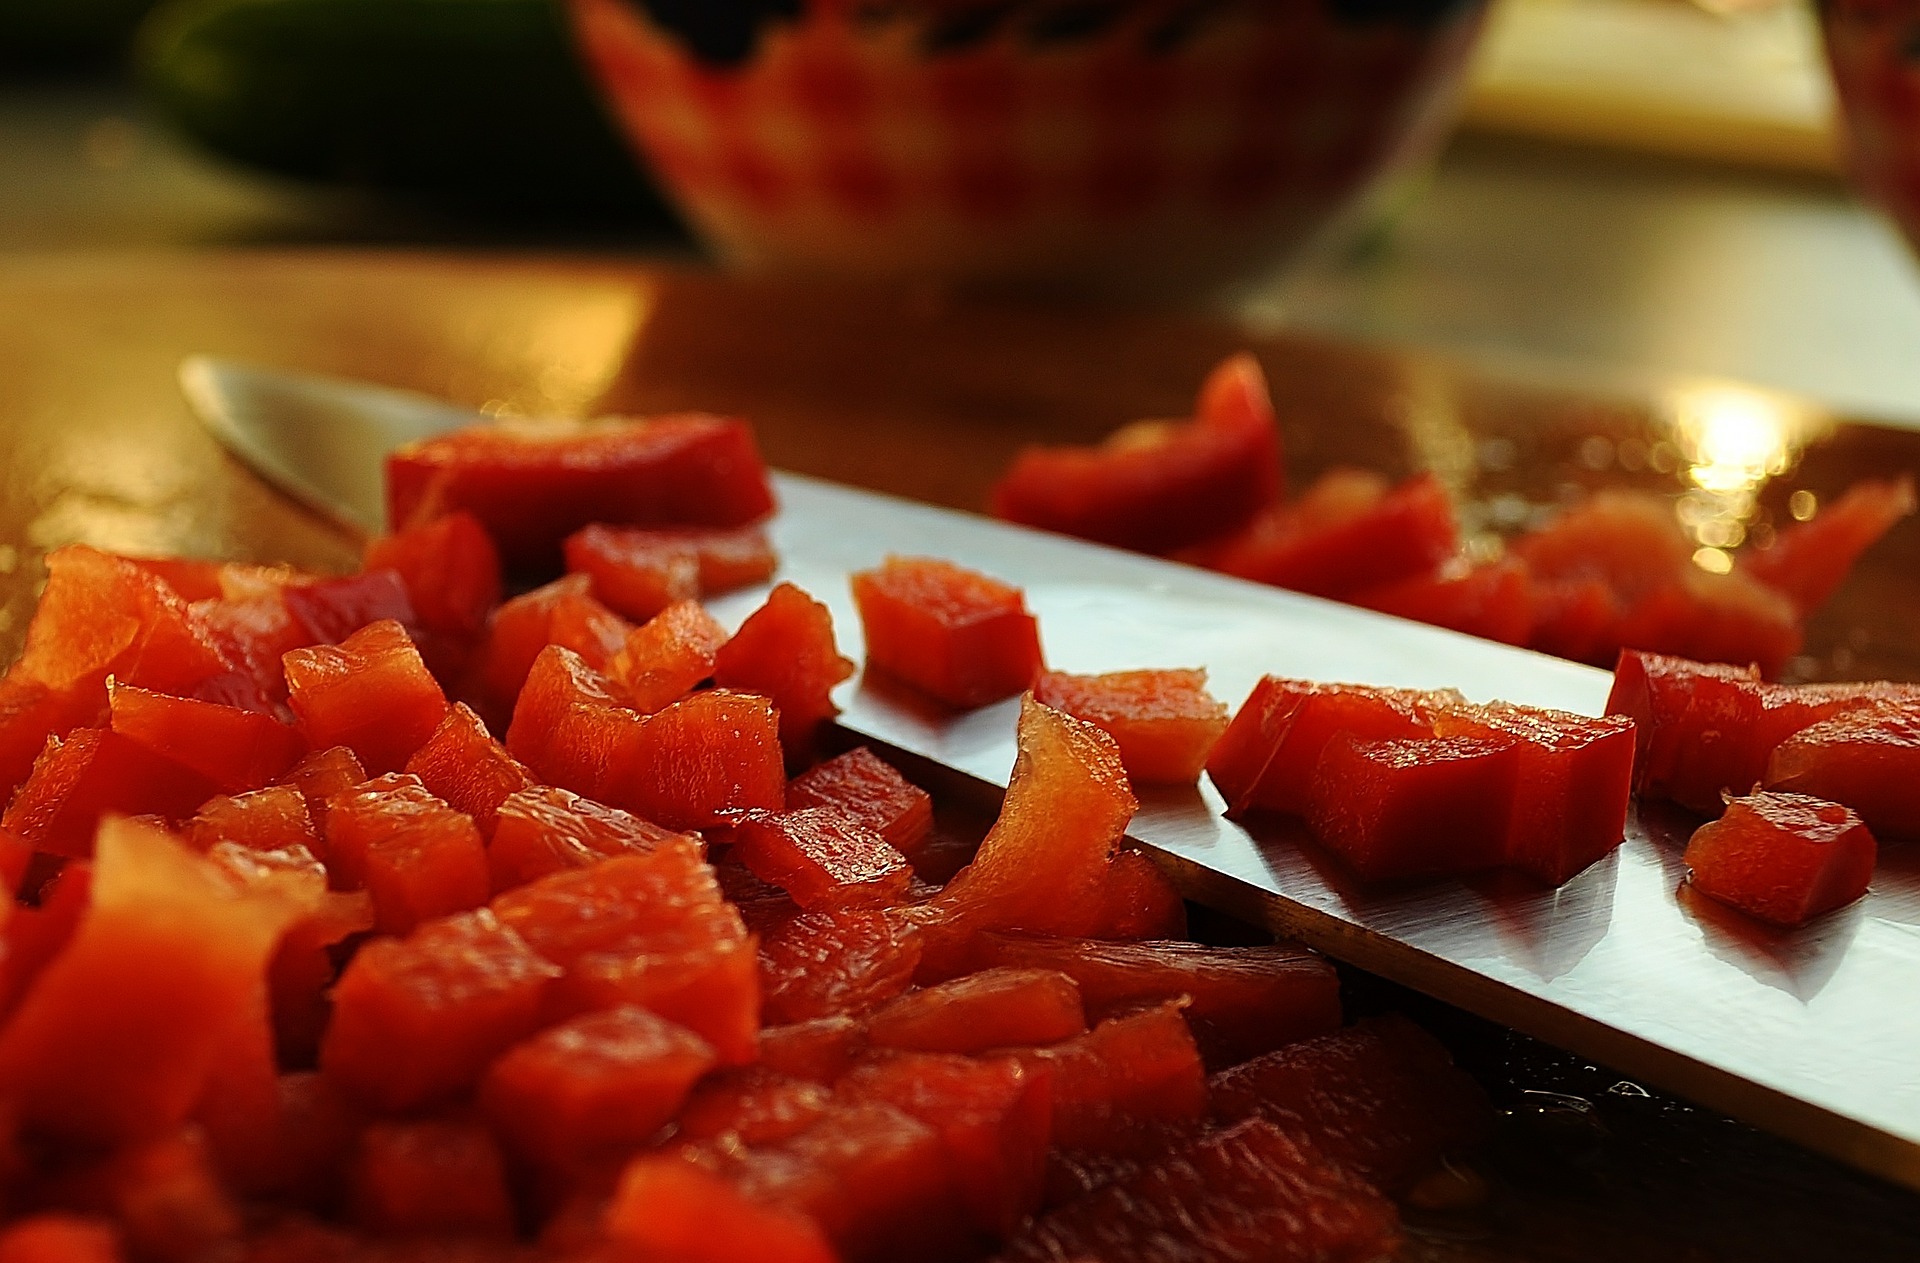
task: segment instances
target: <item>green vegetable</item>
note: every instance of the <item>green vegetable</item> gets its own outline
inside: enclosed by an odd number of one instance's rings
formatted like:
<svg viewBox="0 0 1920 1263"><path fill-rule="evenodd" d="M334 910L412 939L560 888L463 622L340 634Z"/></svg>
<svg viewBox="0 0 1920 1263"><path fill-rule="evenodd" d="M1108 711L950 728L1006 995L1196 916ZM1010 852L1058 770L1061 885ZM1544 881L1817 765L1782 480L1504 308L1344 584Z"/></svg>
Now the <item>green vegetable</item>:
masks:
<svg viewBox="0 0 1920 1263"><path fill-rule="evenodd" d="M662 217L661 205L591 90L555 0L169 0L154 11L139 33L136 52L142 80L155 106L184 132L217 154L287 175L391 189L455 194L481 209L626 210Z"/></svg>

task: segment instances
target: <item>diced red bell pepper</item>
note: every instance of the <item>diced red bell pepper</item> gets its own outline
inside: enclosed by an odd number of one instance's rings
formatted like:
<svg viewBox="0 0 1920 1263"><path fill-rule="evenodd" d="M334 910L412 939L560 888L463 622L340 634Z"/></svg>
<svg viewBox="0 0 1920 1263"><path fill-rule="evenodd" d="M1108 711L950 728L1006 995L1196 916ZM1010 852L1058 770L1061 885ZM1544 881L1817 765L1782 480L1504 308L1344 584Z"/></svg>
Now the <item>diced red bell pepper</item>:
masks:
<svg viewBox="0 0 1920 1263"><path fill-rule="evenodd" d="M0 1231L0 1263L122 1263L123 1257L114 1225L108 1219L55 1211L45 1211L21 1217Z"/></svg>
<svg viewBox="0 0 1920 1263"><path fill-rule="evenodd" d="M1445 1155L1470 1149L1491 1137L1495 1117L1483 1090L1454 1064L1445 1048L1415 1024L1392 1014L1282 1047L1215 1075L1210 1087L1214 1116L1226 1124L1259 1117L1310 1143L1335 1165L1397 1194L1438 1165Z"/></svg>
<svg viewBox="0 0 1920 1263"><path fill-rule="evenodd" d="M1621 605L1612 588L1599 578L1542 579L1535 575L1532 583L1533 627L1526 644L1537 651L1596 666L1609 667L1619 654Z"/></svg>
<svg viewBox="0 0 1920 1263"><path fill-rule="evenodd" d="M819 807L834 807L859 820L908 857L915 856L933 828L932 796L907 781L898 771L863 746L818 764L787 784L786 799L789 810Z"/></svg>
<svg viewBox="0 0 1920 1263"><path fill-rule="evenodd" d="M423 525L372 539L365 550L364 567L369 572L390 571L399 577L422 629L459 640L470 640L480 633L490 612L501 602L502 584L498 551L478 519L467 512L454 512Z"/></svg>
<svg viewBox="0 0 1920 1263"><path fill-rule="evenodd" d="M395 530L418 525L457 510L473 512L494 540L509 571L538 571L558 568L562 539L589 523L734 527L753 522L773 510L774 499L751 431L743 421L687 412L654 418L552 423L517 422L480 426L410 444L389 455L386 465L388 522Z"/></svg>
<svg viewBox="0 0 1920 1263"><path fill-rule="evenodd" d="M935 1129L945 1150L972 1219L981 1231L1002 1238L1013 1234L1040 1206L1045 1186L1052 1113L1051 1079L1011 1057L973 1057L911 1053L877 1058L855 1068L836 1087L836 1097L848 1101L876 1101L889 1105Z"/></svg>
<svg viewBox="0 0 1920 1263"><path fill-rule="evenodd" d="M22 674L62 693L97 693L110 673L126 684L184 695L204 680L224 672L228 666L219 651L194 622L186 603L161 579L133 562L83 545L70 545L47 555L48 580L28 628L18 667Z"/></svg>
<svg viewBox="0 0 1920 1263"><path fill-rule="evenodd" d="M777 713L765 697L715 688L692 695L640 720L636 735L614 752L606 800L673 829L695 829L725 822L734 813L747 809L780 810L785 800L785 776Z"/></svg>
<svg viewBox="0 0 1920 1263"><path fill-rule="evenodd" d="M66 945L91 901L91 862L74 861L64 864L43 889L37 907L13 903L0 930L0 1021L4 1020L44 968Z"/></svg>
<svg viewBox="0 0 1920 1263"><path fill-rule="evenodd" d="M854 664L837 652L829 609L791 583L782 583L716 652L714 678L718 686L767 696L779 711L781 742L791 762L811 754L820 726L840 711L831 698L832 689L854 673Z"/></svg>
<svg viewBox="0 0 1920 1263"><path fill-rule="evenodd" d="M864 1045L864 1028L859 1021L849 1015L838 1014L796 1023L770 1024L760 1032L760 1065L770 1070L824 1084L836 1082L847 1070Z"/></svg>
<svg viewBox="0 0 1920 1263"><path fill-rule="evenodd" d="M1399 1222L1394 1206L1372 1187L1330 1165L1308 1145L1264 1120L1254 1119L1195 1140L1136 1171L1044 1215L1001 1252L1007 1263L1049 1263L1061 1259L1202 1258L1269 1258L1351 1260L1390 1258L1399 1254Z"/></svg>
<svg viewBox="0 0 1920 1263"><path fill-rule="evenodd" d="M868 663L954 707L970 709L1026 690L1043 668L1037 622L1026 609L1021 590L986 576L937 559L889 557L880 568L853 574L851 583L864 633Z"/></svg>
<svg viewBox="0 0 1920 1263"><path fill-rule="evenodd" d="M1272 406L1258 361L1243 352L1217 365L1202 387L1193 419L1182 421L1146 421L1123 427L1098 445L1078 447L1025 447L989 494L992 514L1010 521L1138 551L1167 552L1229 532L1278 498L1281 482L1280 444Z"/></svg>
<svg viewBox="0 0 1920 1263"><path fill-rule="evenodd" d="M496 896L492 906L503 922L516 928L541 955L565 968L552 1001L554 1012L570 1015L635 1003L706 1038L724 1064L739 1064L753 1059L760 1006L753 946L737 911L723 899L695 840L672 837L645 854L619 856L586 868L557 872Z"/></svg>
<svg viewBox="0 0 1920 1263"><path fill-rule="evenodd" d="M605 678L569 649L553 644L542 650L520 691L506 739L507 750L543 780L597 799L607 798L613 781L631 760L630 752L640 739L642 716L618 703Z"/></svg>
<svg viewBox="0 0 1920 1263"><path fill-rule="evenodd" d="M1206 690L1206 671L1161 669L1117 672L1101 675L1079 675L1043 671L1033 688L1037 700L1102 728L1116 739L1127 775L1135 782L1190 783L1196 780L1215 744L1228 726L1227 708Z"/></svg>
<svg viewBox="0 0 1920 1263"><path fill-rule="evenodd" d="M814 1219L799 1209L762 1203L734 1183L671 1151L638 1157L626 1167L605 1218L608 1237L646 1257L670 1258L688 1263L731 1263L748 1258L764 1263L838 1263L839 1257Z"/></svg>
<svg viewBox="0 0 1920 1263"><path fill-rule="evenodd" d="M1027 698L1023 703L1017 733L1018 754L1000 814L975 856L926 908L937 928L922 967L931 979L955 974L968 937L986 929L1023 929L1066 934L1084 933L1103 911L1103 889L1118 842L1137 805L1126 779L1114 741L1101 730ZM1061 803L1076 804L1071 814L1057 810Z"/></svg>
<svg viewBox="0 0 1920 1263"><path fill-rule="evenodd" d="M1485 563L1444 567L1440 571L1354 592L1347 597L1350 602L1377 611L1513 645L1528 645L1535 628L1534 584L1526 564L1515 557Z"/></svg>
<svg viewBox="0 0 1920 1263"><path fill-rule="evenodd" d="M481 1100L488 1117L524 1152L549 1165L562 1166L599 1152L640 1146L673 1119L694 1083L716 1064L713 1049L695 1033L636 1006L623 1006L579 1017L551 1028L507 1051L493 1064L481 1087Z"/></svg>
<svg viewBox="0 0 1920 1263"><path fill-rule="evenodd" d="M1913 788L1920 780L1920 700L1892 702L1851 709L1804 728L1783 740L1770 754L1765 780L1767 787L1825 799L1853 809L1878 838L1893 842L1920 838L1920 807Z"/></svg>
<svg viewBox="0 0 1920 1263"><path fill-rule="evenodd" d="M788 813L748 812L735 823L731 835L735 854L760 878L784 889L804 909L889 907L905 901L914 875L906 857L857 820L833 808L810 808Z"/></svg>
<svg viewBox="0 0 1920 1263"><path fill-rule="evenodd" d="M1741 573L1713 574L1689 565L1670 581L1649 592L1624 609L1618 628L1619 643L1625 648L1651 649L1705 661L1757 665L1763 677L1774 678L1800 649L1804 638L1799 615L1787 598Z"/></svg>
<svg viewBox="0 0 1920 1263"><path fill-rule="evenodd" d="M242 1224L240 1212L217 1170L208 1144L197 1128L187 1127L121 1148L90 1174L97 1180L105 1200L112 1208L128 1252L135 1258L178 1259L204 1258L215 1255L240 1235Z"/></svg>
<svg viewBox="0 0 1920 1263"><path fill-rule="evenodd" d="M417 776L391 773L339 793L328 801L327 846L329 877L338 890L366 889L373 898L377 930L385 934L405 935L424 921L479 907L489 899L490 879L484 844L474 821L427 791Z"/></svg>
<svg viewBox="0 0 1920 1263"><path fill-rule="evenodd" d="M1769 548L1744 551L1739 558L1739 568L1747 575L1786 597L1802 615L1821 606L1841 584L1858 557L1917 507L1913 479L1909 476L1896 480L1864 480L1856 483L1810 520L1782 528Z"/></svg>
<svg viewBox="0 0 1920 1263"><path fill-rule="evenodd" d="M370 779L353 750L343 746L334 746L307 754L280 779L280 784L294 787L303 795L317 834L324 843L326 824L326 803L334 794Z"/></svg>
<svg viewBox="0 0 1920 1263"><path fill-rule="evenodd" d="M0 799L10 799L14 790L25 780L50 737L63 738L78 727L103 727L107 718L104 693L56 691L40 681L28 677L17 665L0 678Z"/></svg>
<svg viewBox="0 0 1920 1263"><path fill-rule="evenodd" d="M182 830L183 841L203 854L219 842L231 841L256 851L281 851L298 846L318 855L324 852L323 842L315 829L304 796L293 786L275 785L233 796L220 796L208 800Z"/></svg>
<svg viewBox="0 0 1920 1263"><path fill-rule="evenodd" d="M169 822L185 820L220 789L200 774L108 729L76 729L59 742L49 744L0 819L0 829L27 846L54 854L81 857L92 854L95 830L108 813L157 816Z"/></svg>
<svg viewBox="0 0 1920 1263"><path fill-rule="evenodd" d="M1354 872L1367 881L1390 881L1465 874L1500 865L1505 858L1505 840L1511 819L1520 760L1520 743L1512 737L1428 737L1380 741L1341 735L1328 744L1318 763L1304 817L1316 840L1339 856Z"/></svg>
<svg viewBox="0 0 1920 1263"><path fill-rule="evenodd" d="M1260 810L1304 814L1314 773L1327 746L1339 733L1373 741L1430 735L1433 713L1464 702L1456 691L1398 689L1356 685L1331 685L1266 676L1255 687L1208 758L1207 773L1225 799L1230 816Z"/></svg>
<svg viewBox="0 0 1920 1263"><path fill-rule="evenodd" d="M725 630L699 603L688 601L672 605L631 633L605 668L616 692L626 704L644 714L651 714L682 698L696 686L714 675L717 652L727 639Z"/></svg>
<svg viewBox="0 0 1920 1263"><path fill-rule="evenodd" d="M430 739L408 760L404 771L418 777L428 791L474 820L483 837L491 837L500 805L510 796L534 785L530 771L493 738L475 713L463 704L454 704Z"/></svg>
<svg viewBox="0 0 1920 1263"><path fill-rule="evenodd" d="M758 1146L786 1139L806 1129L832 1109L833 1096L823 1084L797 1077L762 1063L722 1070L705 1078L692 1090L674 1121L678 1139L693 1141L711 1140L730 1135L743 1145Z"/></svg>
<svg viewBox="0 0 1920 1263"><path fill-rule="evenodd" d="M1200 564L1240 577L1321 596L1341 596L1431 572L1455 554L1459 544L1458 527L1448 493L1433 474L1419 474L1371 500L1363 495L1361 481L1349 479L1309 490L1298 503L1266 510L1237 535L1194 554Z"/></svg>
<svg viewBox="0 0 1920 1263"><path fill-rule="evenodd" d="M307 645L339 644L361 629L376 622L391 621L410 628L416 626L416 615L405 584L395 571L379 570L353 575L288 585L280 590L291 620Z"/></svg>
<svg viewBox="0 0 1920 1263"><path fill-rule="evenodd" d="M628 618L645 622L675 602L721 593L770 579L777 564L763 528L754 526L731 529L617 527L594 524L568 537L564 545L567 569L590 576L595 596Z"/></svg>
<svg viewBox="0 0 1920 1263"><path fill-rule="evenodd" d="M408 1110L452 1097L474 1083L499 1054L540 1027L548 989L563 971L529 947L521 935L485 908L425 924L404 939L378 938L363 945L345 969L334 991L334 1014L320 1049L320 1066L327 1075L373 1106L390 1111Z"/></svg>
<svg viewBox="0 0 1920 1263"><path fill-rule="evenodd" d="M299 733L270 715L141 689L114 681L109 684L111 727L115 733L198 773L222 792L230 794L261 788L286 772L307 749Z"/></svg>
<svg viewBox="0 0 1920 1263"><path fill-rule="evenodd" d="M1086 1034L1049 1046L1018 1051L1016 1055L1032 1069L1051 1072L1053 1100L1052 1137L1055 1145L1069 1150L1126 1151L1158 1137L1155 1126L1197 1127L1208 1109L1207 1081L1198 1050L1181 1010L1185 1001L1173 1001L1103 1021Z"/></svg>
<svg viewBox="0 0 1920 1263"><path fill-rule="evenodd" d="M496 894L564 869L584 867L618 855L648 853L667 840L686 837L624 812L553 786L532 786L503 801L487 851Z"/></svg>
<svg viewBox="0 0 1920 1263"><path fill-rule="evenodd" d="M1702 825L1691 836L1684 855L1692 886L1706 895L1774 925L1793 927L1847 904L1865 895L1878 852L1874 835L1850 807L1802 794L1769 790L1730 800L1722 817Z"/></svg>
<svg viewBox="0 0 1920 1263"><path fill-rule="evenodd" d="M1222 948L1187 942L1113 943L998 932L981 935L974 945L974 958L992 966L1059 971L1074 979L1090 1015L1104 1016L1143 1004L1190 997L1184 1014L1209 1065L1231 1065L1274 1048L1337 1029L1341 1020L1339 976L1324 958L1287 942L1254 948Z"/></svg>
<svg viewBox="0 0 1920 1263"><path fill-rule="evenodd" d="M1516 538L1510 546L1541 582L1598 581L1625 606L1690 567L1694 545L1680 525L1670 498L1642 492L1605 489L1566 510L1545 525Z"/></svg>
<svg viewBox="0 0 1920 1263"><path fill-rule="evenodd" d="M191 605L190 616L196 628L216 647L230 672L242 675L255 685L261 695L275 703L284 703L287 687L281 661L286 652L312 644L312 638L294 623L278 586L243 596L202 600Z"/></svg>
<svg viewBox="0 0 1920 1263"><path fill-rule="evenodd" d="M1101 894L1101 909L1085 932L1088 938L1122 941L1181 939L1187 935L1186 905L1183 896L1163 870L1143 852L1124 847L1115 854Z"/></svg>
<svg viewBox="0 0 1920 1263"><path fill-rule="evenodd" d="M1701 812L1718 812L1724 792L1746 794L1767 775L1768 761L1775 748L1799 730L1856 709L1884 703L1920 702L1920 684L1874 683L1789 686L1761 683L1755 670L1700 663L1653 653L1624 651L1618 661L1606 711L1635 720L1635 787L1644 796L1668 799Z"/></svg>
<svg viewBox="0 0 1920 1263"><path fill-rule="evenodd" d="M1550 709L1495 703L1485 706L1466 706L1438 715L1435 730L1438 735L1516 740L1518 764L1510 814L1502 846L1503 863L1557 886L1614 849L1623 839L1632 781L1635 735L1632 721L1620 716L1589 717Z"/></svg>
<svg viewBox="0 0 1920 1263"><path fill-rule="evenodd" d="M914 927L882 911L840 910L802 912L797 909L759 930L758 978L763 994L765 1020L770 1024L806 1022L825 1017L861 1014L905 992L912 982L923 952L923 935Z"/></svg>
<svg viewBox="0 0 1920 1263"><path fill-rule="evenodd" d="M537 657L555 639L551 633L555 609L561 601L599 603L590 596L589 582L584 576L570 575L512 598L495 607L488 617L483 638L472 665L473 686L479 691L488 718L511 716L516 699ZM586 647L568 642L568 647L591 658L597 637ZM577 618L570 621L582 627L593 620ZM607 618L618 617L606 610Z"/></svg>
<svg viewBox="0 0 1920 1263"><path fill-rule="evenodd" d="M1071 977L1054 969L992 968L903 995L871 1014L867 1020L867 1038L875 1046L931 1052L975 1053L997 1048L1052 1044L1087 1032L1087 1022L1079 990Z"/></svg>
<svg viewBox="0 0 1920 1263"><path fill-rule="evenodd" d="M291 651L283 660L289 687L289 700L303 735L315 750L341 744L351 749L369 773L397 772L432 735L447 714L448 702L403 627L395 620L370 623L337 645L322 645Z"/></svg>
<svg viewBox="0 0 1920 1263"><path fill-rule="evenodd" d="M89 903L64 948L44 969L0 1032L0 1079L20 1121L49 1136L106 1145L164 1132L185 1120L203 1089L234 1014L259 992L272 949L297 910L280 899L253 897L239 892L202 859L156 829L111 818L100 828Z"/></svg>
<svg viewBox="0 0 1920 1263"><path fill-rule="evenodd" d="M488 1128L480 1122L449 1119L377 1121L363 1131L351 1169L349 1199L353 1217L362 1227L382 1233L450 1233L510 1236L516 1220L500 1148Z"/></svg>

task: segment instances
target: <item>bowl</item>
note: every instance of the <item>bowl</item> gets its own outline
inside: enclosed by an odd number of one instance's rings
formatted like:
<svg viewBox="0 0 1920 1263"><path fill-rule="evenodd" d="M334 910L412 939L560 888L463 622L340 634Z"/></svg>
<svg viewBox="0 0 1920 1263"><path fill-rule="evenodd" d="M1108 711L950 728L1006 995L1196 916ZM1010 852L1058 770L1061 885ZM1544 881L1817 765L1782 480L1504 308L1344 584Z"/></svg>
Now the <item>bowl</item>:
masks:
<svg viewBox="0 0 1920 1263"><path fill-rule="evenodd" d="M1916 252L1920 252L1920 0L1820 0L1819 8L1826 51L1843 117L1847 160L1857 184L1895 220Z"/></svg>
<svg viewBox="0 0 1920 1263"><path fill-rule="evenodd" d="M979 285L1132 292L1198 292L1271 270L1384 203L1428 162L1451 125L1485 0L944 0L711 0L689 5L656 0L568 0L580 47L625 132L690 222L723 259L742 266Z"/></svg>

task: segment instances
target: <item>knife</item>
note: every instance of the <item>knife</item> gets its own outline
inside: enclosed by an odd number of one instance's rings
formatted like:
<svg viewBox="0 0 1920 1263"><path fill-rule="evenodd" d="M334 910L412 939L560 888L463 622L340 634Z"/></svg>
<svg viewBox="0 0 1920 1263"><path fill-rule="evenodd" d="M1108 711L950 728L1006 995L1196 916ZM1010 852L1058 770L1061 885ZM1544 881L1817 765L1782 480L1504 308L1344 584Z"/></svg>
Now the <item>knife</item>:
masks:
<svg viewBox="0 0 1920 1263"><path fill-rule="evenodd" d="M1794 932L1764 930L1684 896L1684 825L1637 805L1621 848L1554 890L1507 873L1394 889L1363 889L1335 867L1289 822L1232 823L1210 784L1186 788L1145 787L1128 836L1159 859L1187 897L1306 942L1327 954L1920 1190L1920 870L1884 862L1866 899ZM1021 586L1039 619L1049 665L1078 672L1204 665L1217 696L1243 698L1262 674L1425 688L1455 687L1477 701L1499 698L1597 715L1611 685L1605 671L1167 562L788 474L773 475L782 508L770 526L782 573L831 607L844 652L861 658L859 625L845 577L894 553L943 556ZM182 388L207 429L268 481L356 530L382 530L381 457L398 443L485 420L476 413L418 394L195 357L181 367ZM985 785L1004 789L1013 764L1016 701L955 715L858 676L838 692L843 729ZM765 597L764 587L713 601L715 616L734 626Z"/></svg>

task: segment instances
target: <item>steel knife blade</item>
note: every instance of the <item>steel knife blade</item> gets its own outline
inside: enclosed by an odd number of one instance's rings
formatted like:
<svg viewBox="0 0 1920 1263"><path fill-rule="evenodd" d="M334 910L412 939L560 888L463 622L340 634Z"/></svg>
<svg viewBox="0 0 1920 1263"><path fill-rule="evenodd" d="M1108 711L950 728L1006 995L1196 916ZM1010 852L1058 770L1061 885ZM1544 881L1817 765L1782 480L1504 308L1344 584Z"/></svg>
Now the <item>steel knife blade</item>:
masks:
<svg viewBox="0 0 1920 1263"><path fill-rule="evenodd" d="M1920 868L1884 863L1866 900L1791 933L1766 931L1683 895L1685 824L1637 807L1621 848L1555 890L1506 874L1392 889L1363 889L1285 823L1245 828L1224 818L1218 794L1207 786L1145 791L1129 836L1160 858L1190 898L1271 927L1354 965L1576 1052L1911 1187L1920 1187ZM1608 673L1345 606L953 512L785 474L775 476L781 508L771 527L782 573L832 607L843 650L858 661L863 647L846 577L895 553L943 556L1022 586L1039 619L1049 665L1082 673L1141 667L1206 667L1216 694L1235 703L1267 672L1321 680L1435 688L1595 714L1605 705ZM378 530L380 457L399 442L484 419L441 400L196 357L181 370L190 402L218 438L267 479L361 529ZM838 693L843 728L990 786L1005 787L1014 759L1015 702L955 715L859 675ZM757 605L765 590L736 593L713 604L731 626Z"/></svg>

